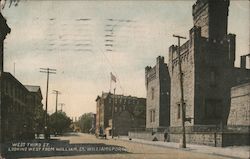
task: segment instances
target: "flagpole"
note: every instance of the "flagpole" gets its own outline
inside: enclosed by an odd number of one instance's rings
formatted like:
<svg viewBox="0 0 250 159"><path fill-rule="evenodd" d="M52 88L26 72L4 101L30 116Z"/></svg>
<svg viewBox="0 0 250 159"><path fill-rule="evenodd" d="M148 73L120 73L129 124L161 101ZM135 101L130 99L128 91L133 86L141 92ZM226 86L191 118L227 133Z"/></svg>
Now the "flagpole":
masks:
<svg viewBox="0 0 250 159"><path fill-rule="evenodd" d="M111 94L111 88L112 82L112 78L110 78L110 87L109 91Z"/></svg>
<svg viewBox="0 0 250 159"><path fill-rule="evenodd" d="M114 138L114 128L115 130L114 121L115 123L114 118L115 114L114 116L115 106L115 92L116 88L114 88L113 100L112 111L112 138Z"/></svg>

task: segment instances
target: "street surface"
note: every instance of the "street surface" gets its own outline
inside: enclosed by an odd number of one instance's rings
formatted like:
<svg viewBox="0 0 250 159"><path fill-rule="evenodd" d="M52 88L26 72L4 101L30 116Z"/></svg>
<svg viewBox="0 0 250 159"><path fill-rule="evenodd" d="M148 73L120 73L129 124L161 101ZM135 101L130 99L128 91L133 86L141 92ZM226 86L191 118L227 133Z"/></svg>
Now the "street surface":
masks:
<svg viewBox="0 0 250 159"><path fill-rule="evenodd" d="M61 159L115 159L226 159L227 157L198 153L178 149L162 147L158 146L149 145L138 143L116 139L98 139L93 135L78 133L74 134L58 137L55 138L62 140L69 140L71 145L72 144L80 144L87 143L100 144L113 145L122 146L126 148L128 152L129 153L107 154L86 154L61 156L57 156L41 157L43 158L54 159L52 158ZM37 156L36 159L38 159Z"/></svg>

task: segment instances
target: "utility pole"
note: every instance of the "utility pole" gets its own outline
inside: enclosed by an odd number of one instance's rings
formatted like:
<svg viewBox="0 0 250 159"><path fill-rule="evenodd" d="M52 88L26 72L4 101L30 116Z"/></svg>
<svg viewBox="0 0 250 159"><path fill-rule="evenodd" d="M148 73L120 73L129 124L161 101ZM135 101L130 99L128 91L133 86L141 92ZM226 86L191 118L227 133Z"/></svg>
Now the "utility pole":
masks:
<svg viewBox="0 0 250 159"><path fill-rule="evenodd" d="M46 73L47 75L47 81L46 94L46 98L45 109L44 122L45 120L44 131L45 139L48 139L47 125L47 121L48 105L48 97L49 81L49 74L56 74L56 69L44 68L40 68L40 72L42 73Z"/></svg>
<svg viewBox="0 0 250 159"><path fill-rule="evenodd" d="M55 113L57 113L58 103L58 95L62 93L57 90L53 90L53 94L56 94L56 102Z"/></svg>
<svg viewBox="0 0 250 159"><path fill-rule="evenodd" d="M64 105L65 107L65 103L59 103L59 104L61 107L61 113L63 110Z"/></svg>
<svg viewBox="0 0 250 159"><path fill-rule="evenodd" d="M114 116L115 102L115 92L116 88L114 88L113 100L112 111L112 139L114 136Z"/></svg>
<svg viewBox="0 0 250 159"><path fill-rule="evenodd" d="M182 143L181 147L184 148L186 148L186 143L185 128L186 115L184 114L186 113L184 99L183 84L183 75L181 63L180 47L180 39L186 39L186 37L183 37L178 35L174 35L172 36L178 38L178 48L177 52L179 67L179 75L180 83L181 97L181 101L182 117L182 135L183 135L182 139Z"/></svg>

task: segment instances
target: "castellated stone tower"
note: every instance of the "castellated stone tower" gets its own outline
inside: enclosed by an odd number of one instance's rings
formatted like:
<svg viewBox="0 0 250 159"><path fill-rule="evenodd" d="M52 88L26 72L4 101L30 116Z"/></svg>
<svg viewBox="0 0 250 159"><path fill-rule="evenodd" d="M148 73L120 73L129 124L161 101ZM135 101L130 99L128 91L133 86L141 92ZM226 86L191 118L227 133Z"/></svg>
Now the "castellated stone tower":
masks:
<svg viewBox="0 0 250 159"><path fill-rule="evenodd" d="M170 79L167 65L164 61L164 57L158 56L156 60L156 64L154 67L148 66L145 69L145 82L147 92L146 111L146 128L156 128L168 127L170 124Z"/></svg>
<svg viewBox="0 0 250 159"><path fill-rule="evenodd" d="M228 8L230 3L229 0L197 0L197 1L193 6L193 20L194 26L199 27L201 27L201 36L203 37L215 39L220 40L218 39L223 39L227 34L228 14Z"/></svg>
<svg viewBox="0 0 250 159"><path fill-rule="evenodd" d="M198 0L193 6L193 18L194 26L189 33L189 40L184 43L180 48L184 87L184 99L186 107L186 117L190 117L194 119L186 125L219 125L226 124L230 108L230 89L235 81L233 75L235 56L235 34L227 34L228 14L229 0ZM180 93L179 76L177 52L177 46L172 45L169 49L169 72L171 80L171 89L170 124L172 127L181 126L181 111L180 100L181 98Z"/></svg>

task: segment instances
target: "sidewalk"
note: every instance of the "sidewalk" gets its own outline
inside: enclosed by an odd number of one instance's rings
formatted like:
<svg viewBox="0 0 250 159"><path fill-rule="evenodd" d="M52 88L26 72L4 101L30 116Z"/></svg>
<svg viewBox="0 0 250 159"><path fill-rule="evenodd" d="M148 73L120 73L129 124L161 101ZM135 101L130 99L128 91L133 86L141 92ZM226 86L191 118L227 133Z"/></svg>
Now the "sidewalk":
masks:
<svg viewBox="0 0 250 159"><path fill-rule="evenodd" d="M248 146L240 146L222 147L214 147L203 145L201 145L187 144L187 148L185 149L179 148L179 143L170 142L156 141L149 141L141 139L135 139L129 140L128 136L121 136L123 137L119 137L119 139L124 141L131 142L135 142L140 143L157 146L172 148L178 149L186 151L190 151L200 153L210 154L223 156L228 157L246 159L250 159L250 147Z"/></svg>

